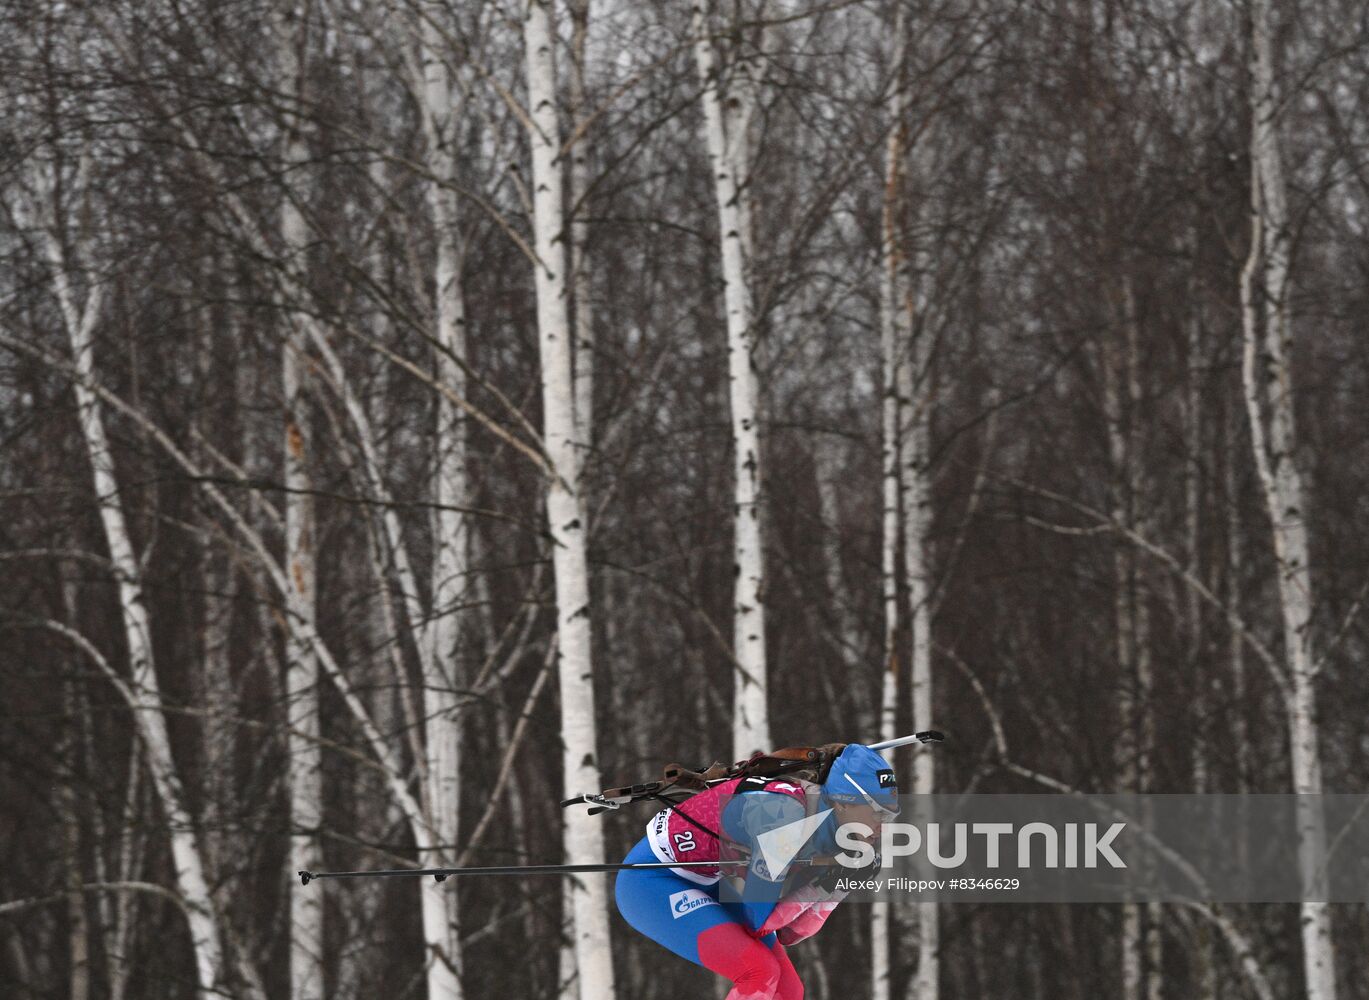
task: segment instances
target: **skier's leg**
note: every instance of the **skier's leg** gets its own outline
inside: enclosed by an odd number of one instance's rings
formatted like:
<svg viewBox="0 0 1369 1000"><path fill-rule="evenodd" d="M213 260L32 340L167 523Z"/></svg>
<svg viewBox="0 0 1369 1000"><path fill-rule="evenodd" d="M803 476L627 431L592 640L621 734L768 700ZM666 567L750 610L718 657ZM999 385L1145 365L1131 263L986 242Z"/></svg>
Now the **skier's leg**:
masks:
<svg viewBox="0 0 1369 1000"><path fill-rule="evenodd" d="M756 939L741 925L729 920L706 930L697 937L697 945L700 964L732 981L734 986L725 1000L777 1000L781 995L776 992L781 983L781 967L770 948L780 946L765 939Z"/></svg>
<svg viewBox="0 0 1369 1000"><path fill-rule="evenodd" d="M637 931L691 962L702 965L697 944L700 934L717 925L731 922L731 918L707 887L682 878L668 869L620 870L615 881L615 898L620 915ZM625 863L650 863L658 861L644 839L631 850L625 859Z"/></svg>
<svg viewBox="0 0 1369 1000"><path fill-rule="evenodd" d="M802 1000L804 993L804 988L783 944L776 940L770 947L771 954L776 960L780 975L778 985L774 995L774 1000Z"/></svg>
<svg viewBox="0 0 1369 1000"><path fill-rule="evenodd" d="M634 929L682 957L722 975L735 984L727 1000L773 1000L781 979L780 964L770 950L776 942L773 934L756 940L705 887L687 881L665 869L619 872L614 892L620 913ZM626 859L629 863L655 860L644 841L632 850Z"/></svg>

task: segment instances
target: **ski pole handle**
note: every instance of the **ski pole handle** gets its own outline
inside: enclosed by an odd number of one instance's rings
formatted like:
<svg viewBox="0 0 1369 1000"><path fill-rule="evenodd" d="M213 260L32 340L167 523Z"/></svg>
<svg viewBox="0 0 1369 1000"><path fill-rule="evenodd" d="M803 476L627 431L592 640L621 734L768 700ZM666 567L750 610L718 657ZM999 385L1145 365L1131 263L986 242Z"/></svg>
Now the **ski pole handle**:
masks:
<svg viewBox="0 0 1369 1000"><path fill-rule="evenodd" d="M891 749L915 743L943 742L944 737L941 732L932 730L922 732L877 743L867 745L869 749L876 751Z"/></svg>

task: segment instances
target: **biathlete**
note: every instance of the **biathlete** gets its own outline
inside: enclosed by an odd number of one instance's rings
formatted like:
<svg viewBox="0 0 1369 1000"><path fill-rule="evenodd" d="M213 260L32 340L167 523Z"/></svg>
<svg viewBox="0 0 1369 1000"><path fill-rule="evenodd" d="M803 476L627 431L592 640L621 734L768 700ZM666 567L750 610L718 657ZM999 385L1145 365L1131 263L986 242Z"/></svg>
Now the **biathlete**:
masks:
<svg viewBox="0 0 1369 1000"><path fill-rule="evenodd" d="M801 1000L804 990L785 949L817 932L846 894L829 887L831 867L785 865L781 870L769 871L766 859L776 860L776 841L763 836L813 817L811 833L807 824L788 828L803 847L778 852L803 861L837 854L836 831L841 824L862 823L872 831L866 839L877 839L881 824L898 814L897 788L892 767L880 754L863 745L849 744L831 762L825 774L738 777L721 782L655 815L644 836L625 857L625 863L714 862L739 856L748 859L740 885L732 883L722 867L659 868L621 871L616 878L616 899L619 912L632 927L678 955L729 979L734 984L726 1000Z"/></svg>

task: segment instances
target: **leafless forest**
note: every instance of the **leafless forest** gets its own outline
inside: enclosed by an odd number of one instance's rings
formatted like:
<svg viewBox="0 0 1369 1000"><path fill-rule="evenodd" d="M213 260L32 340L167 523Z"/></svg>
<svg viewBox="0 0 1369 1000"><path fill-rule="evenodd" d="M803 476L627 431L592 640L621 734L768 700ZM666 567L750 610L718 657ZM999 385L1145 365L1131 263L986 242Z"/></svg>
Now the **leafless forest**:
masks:
<svg viewBox="0 0 1369 1000"><path fill-rule="evenodd" d="M713 978L633 934L612 909L609 878L342 881L300 888L295 870L617 860L641 834L650 808L589 819L559 798L755 750L941 728L949 742L899 759L905 791L1367 792L1369 439L1369 13L1352 0L114 0L6 0L0 7L0 565L0 995L17 1000L713 997ZM1369 999L1369 913L1351 906L1196 904L847 906L794 956L811 998Z"/></svg>

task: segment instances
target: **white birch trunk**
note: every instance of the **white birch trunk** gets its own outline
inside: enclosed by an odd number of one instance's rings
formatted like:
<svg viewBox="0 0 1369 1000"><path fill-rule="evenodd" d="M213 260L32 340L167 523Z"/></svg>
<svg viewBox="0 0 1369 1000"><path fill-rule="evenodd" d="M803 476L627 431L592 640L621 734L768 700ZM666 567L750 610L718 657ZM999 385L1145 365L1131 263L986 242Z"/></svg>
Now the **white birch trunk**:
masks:
<svg viewBox="0 0 1369 1000"><path fill-rule="evenodd" d="M766 672L761 484L762 480L758 419L758 388L751 295L748 280L746 253L751 234L741 185L748 169L746 127L750 115L749 94L744 91L735 115L724 107L722 87L705 4L697 1L693 9L696 66L702 87L705 137L713 173L721 249L728 345L729 404L733 439L734 475L734 654L736 674L733 725L733 751L738 759L770 746Z"/></svg>
<svg viewBox="0 0 1369 1000"><path fill-rule="evenodd" d="M210 1000L224 977L224 958L217 914L210 892L201 851L172 752L153 657L149 617L142 587L141 565L135 551L123 509L112 455L97 398L87 385L95 379L94 330L101 311L102 293L99 285L92 285L82 306L77 305L64 256L56 235L45 227L44 245L78 377L73 382L82 439L91 466L94 490L103 531L117 579L120 610L130 662L129 704L169 833L175 883L183 901L195 960L198 996Z"/></svg>
<svg viewBox="0 0 1369 1000"><path fill-rule="evenodd" d="M581 456L576 435L571 333L567 293L564 214L551 0L529 0L524 24L533 180L536 290L545 446L552 470L547 497L548 528L552 543L558 626L557 633L563 751L563 787L568 791L599 787L585 521L579 492ZM610 1000L614 995L614 978L608 926L609 901L605 876L594 875L575 883L572 899L574 951L580 997ZM565 854L568 864L603 861L602 825L573 816L565 825Z"/></svg>
<svg viewBox="0 0 1369 1000"><path fill-rule="evenodd" d="M321 752L319 743L318 662L310 641L297 629L286 630L285 684L287 712L287 744L291 834L290 871L318 870L320 857L317 832L322 822ZM307 428L301 369L307 366L292 337L284 346L282 361L282 384L286 409L285 440L285 493L284 502L286 561L290 588L289 601L293 615L314 619L316 591L315 519L308 466L311 438ZM323 893L290 892L290 964L291 994L294 1000L321 1000L323 993Z"/></svg>
<svg viewBox="0 0 1369 1000"><path fill-rule="evenodd" d="M1135 738L1136 700L1136 657L1137 645L1135 607L1132 598L1134 565L1131 552L1118 539L1113 554L1114 608L1118 673L1118 710L1120 734L1116 747L1120 786L1125 790L1136 791L1138 746ZM1133 499L1130 495L1129 452L1123 404L1121 353L1110 340L1102 348L1099 355L1104 391L1104 413L1112 478L1112 500L1110 516L1115 524L1130 526ZM1143 926L1141 906L1126 902L1121 909L1121 975L1123 1000L1140 1000L1143 984Z"/></svg>
<svg viewBox="0 0 1369 1000"><path fill-rule="evenodd" d="M310 363L301 338L293 332L294 317L283 318L289 331L283 343L281 376L285 415L284 440L284 495L286 598L292 620L313 623L316 618L316 526L310 469L312 437L307 413L306 374ZM286 629L285 664L287 775L291 832L289 872L319 869L321 857L318 835L322 822L322 784L319 707L319 663L310 630ZM292 1000L322 1000L324 987L323 893L294 891L289 894L290 922L289 966ZM309 39L301 10L291 7L280 25L285 79L297 97L304 97L304 51ZM306 265L297 258L308 244L308 226L296 203L294 191L287 191L281 210L280 230L285 252L297 269ZM283 158L289 177L302 177L309 153L297 131L292 129L286 134Z"/></svg>
<svg viewBox="0 0 1369 1000"><path fill-rule="evenodd" d="M569 186L572 214L570 225L569 265L573 287L575 346L573 361L576 414L580 440L588 451L592 448L594 437L593 399L595 363L595 335L591 297L591 282L586 249L589 229L586 200L589 184L588 142L584 132L590 113L585 83L590 0L569 0L572 23L569 111L572 128L578 135L570 150Z"/></svg>
<svg viewBox="0 0 1369 1000"><path fill-rule="evenodd" d="M907 402L906 419L900 435L900 474L903 488L904 556L911 626L910 694L913 724L918 730L933 724L932 625L929 544L931 513L927 468L930 432L930 377L925 360L914 339L908 343L907 358L900 371L900 397ZM919 1000L935 1000L939 993L939 911L936 903L917 903L915 911L919 960L912 995ZM923 748L914 746L912 792L916 795L929 795L935 792L934 755ZM916 339L911 323L904 323L904 334Z"/></svg>
<svg viewBox="0 0 1369 1000"><path fill-rule="evenodd" d="M882 435L881 448L882 504L881 587L883 610L885 667L878 697L878 725L881 740L895 738L898 690L898 550L900 537L902 488L900 435L904 420L900 370L906 362L900 340L903 295L899 293L905 277L900 216L903 203L902 178L906 136L906 20L902 4L895 19L895 83L890 95L889 130L886 153L882 219L880 310L882 374ZM871 907L872 969L872 1000L891 1000L891 950L894 908L891 904ZM894 751L885 751L892 764Z"/></svg>
<svg viewBox="0 0 1369 1000"><path fill-rule="evenodd" d="M587 459L593 453L594 433L595 332L591 295L591 273L587 253L588 231L586 196L589 188L588 141L581 131L589 114L585 84L590 0L570 0L568 6L572 23L568 107L571 128L577 135L569 151L569 189L570 205L568 261L573 307L573 335L572 368L575 435ZM579 894L571 881L566 879L562 893L562 921L568 932L561 935L557 966L558 982L565 984L561 994L569 1000L584 998L576 960L574 922L575 897ZM582 476L579 501L584 517L583 529L587 534L593 501L587 492L588 484ZM618 708L621 686L612 684L614 709ZM586 580L586 601L592 600L593 591Z"/></svg>
<svg viewBox="0 0 1369 1000"><path fill-rule="evenodd" d="M1323 791L1316 694L1319 667L1313 650L1312 619L1314 605L1308 536L1307 493L1299 467L1291 367L1292 327L1291 302L1291 237L1277 124L1278 109L1269 0L1254 0L1252 11L1251 159L1254 226L1250 263L1263 250L1266 329L1261 343L1247 268L1242 285L1244 349L1243 376L1255 461L1272 527L1288 681L1286 696L1294 791L1302 795L1318 795ZM1324 902L1304 902L1301 907L1301 929L1307 997L1311 1000L1335 1000L1337 992L1330 906ZM1322 877L1318 872L1326 847L1326 831L1319 810L1304 805L1298 816L1300 861L1306 892Z"/></svg>
<svg viewBox="0 0 1369 1000"><path fill-rule="evenodd" d="M589 182L586 138L580 134L569 150L569 188L570 206L568 260L573 308L574 348L572 352L574 411L577 441L583 446L586 459L591 452L594 433L593 395L594 389L595 350L590 271L586 249L588 234L585 199ZM570 0L568 5L572 24L568 114L572 130L578 133L588 113L585 90L585 76L590 0ZM580 987L575 951L574 914L576 887L569 879L562 886L561 918L563 930L557 958L557 981L566 1000L585 997ZM589 531L588 514L593 505L582 477L580 505L585 515L584 531ZM616 710L620 685L613 685L610 677ZM593 597L587 580L587 600Z"/></svg>
<svg viewBox="0 0 1369 1000"><path fill-rule="evenodd" d="M433 533L432 600L423 696L426 737L427 810L438 850L423 859L426 865L452 865L458 833L460 790L460 735L457 692L461 685L459 650L468 571L468 527L464 510L469 507L464 416L446 395L437 395L436 455ZM427 196L434 226L437 257L435 280L436 372L439 379L461 397L466 393L465 375L458 362L466 358L465 307L462 285L456 195L451 188L430 181ZM436 26L445 4L430 4L422 28L423 111L430 171L439 182L453 180L456 170L453 120L454 102L443 40ZM429 956L428 1000L457 1000L461 997L457 888L425 880L423 888L423 924Z"/></svg>
<svg viewBox="0 0 1369 1000"><path fill-rule="evenodd" d="M1131 566L1129 599L1133 610L1136 675L1137 754L1135 760L1135 792L1151 791L1151 771L1154 752L1153 671L1148 597L1141 583L1136 551L1128 546L1127 553ZM1128 274L1124 279L1124 295L1128 400L1126 463L1126 487L1132 527L1141 535L1147 535L1146 505L1149 493L1143 465L1140 414L1143 403L1139 353L1140 331L1133 281ZM1163 955L1162 912L1160 903L1150 902L1145 907L1144 942L1147 998L1160 1000Z"/></svg>
<svg viewBox="0 0 1369 1000"><path fill-rule="evenodd" d="M895 383L904 412L899 432L899 477L902 500L904 567L908 590L911 649L908 693L914 727L920 729L933 725L932 594L930 547L931 511L931 485L928 469L933 398L933 379L926 341L931 333L915 329L918 313L927 314L930 256L905 235L894 259L898 263L894 275L896 349L901 358ZM936 903L917 903L913 909L918 962L911 993L918 1000L935 1000L939 995L939 909ZM929 796L935 792L934 754L924 747L913 746L912 793ZM923 181L931 180L932 130L924 129L918 149L904 149L904 158L916 151ZM899 203L906 213L906 189L900 181ZM930 214L925 205L918 205L917 214L925 219Z"/></svg>

